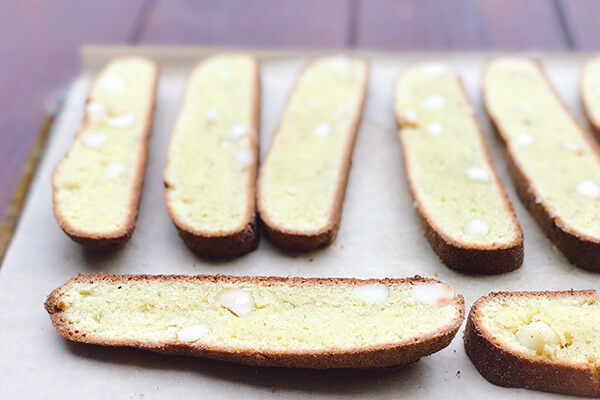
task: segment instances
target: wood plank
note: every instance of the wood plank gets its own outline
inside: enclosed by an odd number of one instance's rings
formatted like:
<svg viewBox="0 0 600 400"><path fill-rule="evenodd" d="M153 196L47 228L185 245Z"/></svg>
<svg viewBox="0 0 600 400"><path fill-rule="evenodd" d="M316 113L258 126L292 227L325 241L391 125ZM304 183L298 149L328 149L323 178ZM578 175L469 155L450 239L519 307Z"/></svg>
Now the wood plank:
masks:
<svg viewBox="0 0 600 400"><path fill-rule="evenodd" d="M180 1L175 4L168 0L158 0L150 14L150 18L141 35L141 42L156 44L182 44L202 46L281 47L345 47L349 41L350 13L350 0L307 1L299 0L272 1L268 0L204 0L196 1L192 0Z"/></svg>
<svg viewBox="0 0 600 400"><path fill-rule="evenodd" d="M357 45L361 47L369 47L401 49L479 49L484 48L507 49L562 49L567 47L567 42L561 27L559 16L552 0L463 0L443 1L431 0L411 1L381 0L376 1L358 0Z"/></svg>
<svg viewBox="0 0 600 400"><path fill-rule="evenodd" d="M580 0L574 1L558 0L559 7L563 14L563 18L565 26L574 49L583 50L600 50L600 28L598 27L600 14L600 1L594 0Z"/></svg>
<svg viewBox="0 0 600 400"><path fill-rule="evenodd" d="M85 43L126 43L132 35L134 24L143 4L143 0L88 2L76 0L57 0L50 2L44 0L0 1L0 38L0 54L2 58L0 65L0 128L2 139L0 151L0 222L4 217L32 147L35 142L44 117L43 106L45 99L56 89L66 84L79 69L79 47Z"/></svg>

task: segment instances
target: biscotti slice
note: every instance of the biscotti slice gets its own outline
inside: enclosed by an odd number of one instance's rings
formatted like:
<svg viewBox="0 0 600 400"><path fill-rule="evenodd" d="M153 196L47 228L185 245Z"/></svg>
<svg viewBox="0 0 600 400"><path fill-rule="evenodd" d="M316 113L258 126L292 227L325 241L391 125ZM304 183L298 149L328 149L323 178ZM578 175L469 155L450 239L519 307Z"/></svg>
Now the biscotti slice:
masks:
<svg viewBox="0 0 600 400"><path fill-rule="evenodd" d="M581 85L580 92L584 111L591 126L597 138L600 139L600 56L596 56L585 64L582 74L580 84Z"/></svg>
<svg viewBox="0 0 600 400"><path fill-rule="evenodd" d="M553 292L507 292L493 293L478 300L470 310L464 335L465 349L475 367L489 381L500 386L519 387L549 392L596 397L600 397L600 307L595 290L571 291Z"/></svg>
<svg viewBox="0 0 600 400"><path fill-rule="evenodd" d="M57 166L53 175L53 205L55 217L65 233L78 243L91 248L111 248L122 244L130 238L134 230L146 164L148 143L152 123L158 74L158 65L149 59L137 57L124 57L111 60L99 74L89 93L86 106L86 113L75 141L63 160Z"/></svg>
<svg viewBox="0 0 600 400"><path fill-rule="evenodd" d="M444 263L451 268L470 273L501 273L517 269L523 262L523 235L511 204L495 172L482 134L458 76L448 67L442 64L425 63L410 67L398 77L395 89L395 111L400 129L399 134L409 186L428 241Z"/></svg>
<svg viewBox="0 0 600 400"><path fill-rule="evenodd" d="M365 98L369 67L365 61L338 56L317 58L308 65L298 80L290 97L279 127L260 169L258 185L258 210L271 240L280 247L295 250L308 250L329 244L334 240L340 224L344 197L355 139L358 131Z"/></svg>
<svg viewBox="0 0 600 400"><path fill-rule="evenodd" d="M537 63L531 60L515 58L499 58L490 62L485 71L483 86L486 109L506 147L510 170L518 195L545 233L573 264L591 270L600 270L600 154L590 135L583 131L560 100Z"/></svg>
<svg viewBox="0 0 600 400"><path fill-rule="evenodd" d="M240 54L232 54L211 57L197 66L189 76L184 102L172 133L164 175L166 204L168 211L182 238L189 248L200 256L211 257L235 257L256 249L258 242L255 205L258 153L259 99L259 74L257 61L251 56Z"/></svg>
<svg viewBox="0 0 600 400"><path fill-rule="evenodd" d="M45 306L55 327L60 335L72 341L109 346L128 346L169 354L184 354L251 365L324 369L333 368L371 368L407 364L440 350L451 342L464 319L464 300L448 285L435 280L420 277L376 280L260 277L112 275L95 274L75 277L49 295Z"/></svg>

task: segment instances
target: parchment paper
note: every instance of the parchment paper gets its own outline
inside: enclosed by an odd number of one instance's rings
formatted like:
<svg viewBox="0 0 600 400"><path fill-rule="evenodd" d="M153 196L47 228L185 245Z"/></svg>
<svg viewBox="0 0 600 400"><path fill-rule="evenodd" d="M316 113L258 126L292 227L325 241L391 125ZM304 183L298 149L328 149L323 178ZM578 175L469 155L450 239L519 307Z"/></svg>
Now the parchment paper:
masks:
<svg viewBox="0 0 600 400"><path fill-rule="evenodd" d="M547 289L596 288L600 276L573 267L547 240L516 197L497 139L493 135L481 106L479 81L483 64L490 54L476 53L357 53L371 59L372 67L366 107L354 153L341 226L337 240L328 248L310 253L294 254L280 252L263 236L257 251L231 262L210 262L197 258L181 242L164 207L162 175L168 138L181 101L184 79L193 64L216 49L90 47L83 51L83 72L72 85L66 105L53 126L48 147L35 178L19 226L0 272L0 398L78 398L82 399L177 398L264 398L281 397L308 398L321 397L453 399L541 398L547 394L495 386L482 379L464 354L461 330L449 348L404 368L373 371L314 371L255 368L194 358L164 356L138 350L106 348L66 342L56 334L42 305L50 291L78 273L226 274L247 275L377 277L434 276L451 284L465 296L467 306L490 291ZM426 60L438 60L450 63L462 77L491 147L494 164L514 204L525 235L525 263L518 271L498 276L467 276L448 269L438 259L423 236L406 183L392 109L392 82L406 64ZM50 176L55 165L68 149L81 119L91 74L111 56L134 53L152 55L162 65L149 161L136 231L131 241L121 250L103 256L86 253L60 230L52 215ZM269 145L293 81L308 58L316 52L260 52L262 80L261 145L263 154ZM580 121L584 123L578 98L577 79L586 54L538 54L559 92Z"/></svg>

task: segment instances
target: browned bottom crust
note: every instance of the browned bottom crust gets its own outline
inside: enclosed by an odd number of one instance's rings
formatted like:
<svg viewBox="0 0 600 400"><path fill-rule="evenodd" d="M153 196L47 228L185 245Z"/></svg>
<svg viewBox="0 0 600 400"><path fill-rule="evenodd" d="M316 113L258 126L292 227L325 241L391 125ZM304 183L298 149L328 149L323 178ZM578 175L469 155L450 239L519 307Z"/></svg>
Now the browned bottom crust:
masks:
<svg viewBox="0 0 600 400"><path fill-rule="evenodd" d="M364 369L396 366L414 363L422 357L435 353L448 346L454 338L464 319L464 298L460 295L455 296L454 303L460 307L460 314L454 323L433 334L414 339L386 345L370 346L345 350L280 352L214 347L210 348L198 343L181 343L176 341L146 342L117 339L110 339L95 337L84 332L72 329L67 318L62 315L65 306L60 297L70 284L84 280L131 281L158 280L184 280L196 283L203 281L237 281L258 282L262 281L277 282L287 281L299 284L314 282L322 284L331 284L342 283L359 284L366 281L349 278L299 278L211 276L185 276L94 274L92 275L79 275L53 291L48 297L44 305L57 332L65 339L76 342L115 347L132 347L164 354L187 355L232 362L254 366L323 369L346 368ZM431 283L440 281L416 276L412 278L371 280L386 283Z"/></svg>
<svg viewBox="0 0 600 400"><path fill-rule="evenodd" d="M266 233L271 241L277 246L285 250L300 251L308 251L313 250L330 245L335 239L337 235L338 227L326 231L322 233L314 234L309 234L287 233L281 230L269 227L268 225L264 224Z"/></svg>
<svg viewBox="0 0 600 400"><path fill-rule="evenodd" d="M200 236L185 230L176 225L180 236L189 249L197 255L201 257L220 259L228 259L241 256L255 250L258 246L259 238L256 219L247 225L244 229L237 233L229 236Z"/></svg>
<svg viewBox="0 0 600 400"><path fill-rule="evenodd" d="M591 240L583 235L580 236L569 232L564 229L557 220L556 217L551 215L544 207L542 203L536 202L536 196L531 190L531 186L528 179L520 170L517 166L515 161L507 150L502 135L498 134L503 144L505 154L508 162L509 172L518 196L523 204L535 220L545 234L564 255L570 262L578 267L595 272L600 271L600 242ZM496 132L499 132L496 122L490 118Z"/></svg>
<svg viewBox="0 0 600 400"><path fill-rule="evenodd" d="M523 263L524 251L523 241L518 242L514 247L499 249L476 249L458 246L448 241L443 237L432 227L419 210L418 212L425 236L436 254L438 255L442 262L450 268L458 271L473 274L499 274L512 271L520 267Z"/></svg>
<svg viewBox="0 0 600 400"><path fill-rule="evenodd" d="M574 366L563 366L530 359L502 348L491 339L477 322L478 306L486 297L478 300L471 309L467 320L463 339L466 353L475 367L484 378L494 384L506 387L517 387L547 392L583 396L600 397L600 380L588 369L578 368ZM502 295L502 293L493 293L489 296Z"/></svg>
<svg viewBox="0 0 600 400"><path fill-rule="evenodd" d="M86 249L94 251L103 250L111 250L116 249L122 246L129 241L133 233L135 227L135 223L124 235L118 237L112 238L97 238L85 236L80 236L76 234L69 233L67 230L63 229L64 232L68 235L70 239L86 248Z"/></svg>

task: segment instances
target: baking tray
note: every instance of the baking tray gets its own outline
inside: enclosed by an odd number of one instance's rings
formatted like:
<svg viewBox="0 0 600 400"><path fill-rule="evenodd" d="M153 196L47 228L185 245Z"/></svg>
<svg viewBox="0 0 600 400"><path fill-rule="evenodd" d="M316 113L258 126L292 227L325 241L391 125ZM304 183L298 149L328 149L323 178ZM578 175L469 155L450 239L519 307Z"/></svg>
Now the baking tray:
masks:
<svg viewBox="0 0 600 400"><path fill-rule="evenodd" d="M72 84L63 109L54 122L46 150L33 181L22 216L0 271L0 398L81 398L90 399L169 398L265 398L276 397L311 398L406 398L421 399L460 398L464 399L541 398L549 394L493 386L480 376L464 354L461 331L449 347L414 364L399 368L368 371L316 371L257 368L187 357L172 357L130 349L108 348L67 342L56 334L42 305L47 293L78 273L214 274L373 278L421 275L438 278L453 285L470 306L477 297L499 290L585 289L597 287L600 276L571 266L544 236L517 199L501 151L481 106L480 76L489 52L346 52L370 59L372 68L365 110L354 153L341 226L337 240L328 249L298 254L279 251L263 235L258 250L237 260L216 262L197 258L184 246L170 220L163 202L162 174L169 135L182 99L185 77L196 62L223 49L112 47L85 47L82 53L82 71ZM439 260L423 236L405 178L392 105L393 80L410 63L428 60L450 63L461 76L490 146L494 164L514 205L525 235L525 262L518 271L496 276L469 276L448 269ZM55 222L51 207L51 172L72 142L83 113L85 97L93 74L111 57L125 54L139 54L153 57L162 65L147 172L136 231L125 248L106 254L88 253L68 239ZM262 60L261 154L268 148L290 90L300 70L311 56L330 52L249 50ZM591 55L579 53L530 54L540 59L561 96L579 121L584 123L577 84L582 64Z"/></svg>

